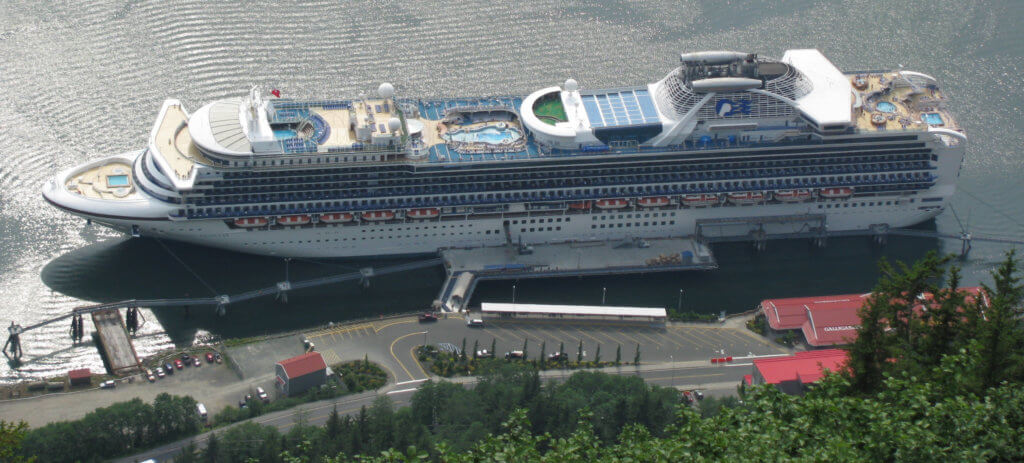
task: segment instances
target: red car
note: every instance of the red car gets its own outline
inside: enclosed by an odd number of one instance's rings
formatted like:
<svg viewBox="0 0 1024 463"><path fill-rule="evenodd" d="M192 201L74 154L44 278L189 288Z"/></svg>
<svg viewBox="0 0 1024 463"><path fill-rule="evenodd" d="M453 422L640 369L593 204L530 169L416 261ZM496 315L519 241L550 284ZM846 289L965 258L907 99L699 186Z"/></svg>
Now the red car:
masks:
<svg viewBox="0 0 1024 463"><path fill-rule="evenodd" d="M214 360L214 356L212 352L207 352L205 355L206 361L209 363L213 363L215 359Z"/></svg>
<svg viewBox="0 0 1024 463"><path fill-rule="evenodd" d="M175 367L180 370L181 368L182 370L184 366L181 360L179 359L175 359L174 362Z"/></svg>

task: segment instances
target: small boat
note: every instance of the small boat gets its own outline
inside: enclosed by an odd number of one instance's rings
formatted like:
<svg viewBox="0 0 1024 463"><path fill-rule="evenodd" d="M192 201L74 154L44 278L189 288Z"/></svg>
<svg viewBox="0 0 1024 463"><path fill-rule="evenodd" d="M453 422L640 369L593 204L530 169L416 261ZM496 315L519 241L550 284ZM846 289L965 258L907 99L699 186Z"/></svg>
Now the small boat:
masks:
<svg viewBox="0 0 1024 463"><path fill-rule="evenodd" d="M591 208L591 201L585 201L581 202L569 203L569 209L576 210L587 210Z"/></svg>
<svg viewBox="0 0 1024 463"><path fill-rule="evenodd" d="M837 199L846 198L852 196L853 192L853 188L845 187L837 187L833 188L823 188L819 194L820 197L828 199Z"/></svg>
<svg viewBox="0 0 1024 463"><path fill-rule="evenodd" d="M737 205L754 204L762 201L766 198L763 192L736 192L727 194L727 200L732 203Z"/></svg>
<svg viewBox="0 0 1024 463"><path fill-rule="evenodd" d="M704 207L716 205L720 203L720 196L713 194L688 194L683 196L682 201L685 206L694 207Z"/></svg>
<svg viewBox="0 0 1024 463"><path fill-rule="evenodd" d="M600 209L619 209L627 206L628 202L624 199L602 199L595 202L595 206Z"/></svg>
<svg viewBox="0 0 1024 463"><path fill-rule="evenodd" d="M810 191L805 189L789 189L785 190L777 190L774 194L775 199L782 202L800 202L809 199L813 196Z"/></svg>
<svg viewBox="0 0 1024 463"><path fill-rule="evenodd" d="M334 213L327 213L320 215L319 222L331 224L336 223L343 223L348 222L353 220L353 214L346 212L338 212Z"/></svg>
<svg viewBox="0 0 1024 463"><path fill-rule="evenodd" d="M407 211L406 216L407 218L416 219L427 219L436 217L440 215L440 210L436 208L421 208L419 209L411 209Z"/></svg>
<svg viewBox="0 0 1024 463"><path fill-rule="evenodd" d="M640 199L639 199L637 204L642 207L656 207L665 206L669 204L669 198L665 197L645 197Z"/></svg>
<svg viewBox="0 0 1024 463"><path fill-rule="evenodd" d="M378 211L371 211L365 212L361 214L362 219L368 221L383 221L393 219L395 215L394 212L385 210L380 210Z"/></svg>
<svg viewBox="0 0 1024 463"><path fill-rule="evenodd" d="M262 217L248 217L246 218L238 218L234 219L234 224L239 227L248 228L261 227L266 226L269 222L268 218Z"/></svg>
<svg viewBox="0 0 1024 463"><path fill-rule="evenodd" d="M286 226L294 226L307 224L311 221L311 217L308 215L289 215L285 216L279 216L276 220L278 224Z"/></svg>

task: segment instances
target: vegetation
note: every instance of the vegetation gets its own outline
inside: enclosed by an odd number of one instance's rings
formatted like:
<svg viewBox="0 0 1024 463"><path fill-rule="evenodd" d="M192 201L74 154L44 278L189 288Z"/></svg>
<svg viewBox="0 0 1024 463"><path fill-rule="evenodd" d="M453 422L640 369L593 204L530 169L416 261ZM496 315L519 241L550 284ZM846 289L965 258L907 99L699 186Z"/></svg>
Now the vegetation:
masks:
<svg viewBox="0 0 1024 463"><path fill-rule="evenodd" d="M760 335L765 336L767 335L768 327L767 321L765 315L762 313L758 313L754 318L747 321L746 326L749 330Z"/></svg>
<svg viewBox="0 0 1024 463"><path fill-rule="evenodd" d="M558 122L566 122L568 119L558 91L550 94L543 96L536 101L533 106L533 112L540 120L548 124L553 125Z"/></svg>
<svg viewBox="0 0 1024 463"><path fill-rule="evenodd" d="M698 322L713 323L718 321L718 314L701 313L690 311L680 311L673 309L668 309L668 316L671 321L692 322Z"/></svg>
<svg viewBox="0 0 1024 463"><path fill-rule="evenodd" d="M84 462L99 461L132 453L191 435L199 431L201 427L196 408L196 401L189 397L173 396L165 393L157 396L151 405L135 399L95 410L79 420L53 423L25 432L20 453L24 456L33 456L44 462L80 461Z"/></svg>
<svg viewBox="0 0 1024 463"><path fill-rule="evenodd" d="M19 463L29 463L35 461L35 457L24 457L20 455L22 446L22 442L29 426L23 421L16 423L10 423L0 420L0 462Z"/></svg>
<svg viewBox="0 0 1024 463"><path fill-rule="evenodd" d="M368 390L374 390L383 387L387 380L387 373L377 364L364 359L363 361L352 361L334 365L330 368L339 375L348 392L356 393Z"/></svg>
<svg viewBox="0 0 1024 463"><path fill-rule="evenodd" d="M417 351L417 358L427 370L439 376L446 377L476 375L485 374L508 363L523 364L540 370L559 369L567 369L572 370L584 368L598 368L619 365L618 361L614 362L600 360L600 346L598 346L592 361L584 360L582 346L578 351L573 360L569 360L569 355L564 355L559 359L553 359L548 355L546 345L541 345L539 358L530 358L529 345L525 341L522 349L523 359L489 358L478 358L475 352L468 354L464 351L459 354L439 351L435 346L421 346Z"/></svg>

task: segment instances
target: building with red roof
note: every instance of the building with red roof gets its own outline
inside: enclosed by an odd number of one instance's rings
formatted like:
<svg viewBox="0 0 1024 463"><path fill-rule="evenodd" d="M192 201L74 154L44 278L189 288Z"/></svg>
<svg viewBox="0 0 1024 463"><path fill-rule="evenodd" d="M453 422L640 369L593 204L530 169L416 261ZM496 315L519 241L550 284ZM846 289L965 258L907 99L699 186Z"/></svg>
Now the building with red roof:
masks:
<svg viewBox="0 0 1024 463"><path fill-rule="evenodd" d="M848 354L845 350L837 349L826 349L813 351L799 352L792 356L781 357L763 358L753 360L753 374L744 377L744 381L749 385L771 384L787 394L803 394L808 384L815 382L824 377L826 371L838 372L844 367L848 360Z"/></svg>
<svg viewBox="0 0 1024 463"><path fill-rule="evenodd" d="M764 313L770 327L774 330L787 330L800 329L807 320L807 309L820 307L839 308L856 313L857 309L863 305L870 293L858 294L772 299L761 301L760 308Z"/></svg>
<svg viewBox="0 0 1024 463"><path fill-rule="evenodd" d="M325 384L327 376L327 366L321 354L314 351L275 363L275 367L277 386L287 396L292 396L300 394L312 388Z"/></svg>

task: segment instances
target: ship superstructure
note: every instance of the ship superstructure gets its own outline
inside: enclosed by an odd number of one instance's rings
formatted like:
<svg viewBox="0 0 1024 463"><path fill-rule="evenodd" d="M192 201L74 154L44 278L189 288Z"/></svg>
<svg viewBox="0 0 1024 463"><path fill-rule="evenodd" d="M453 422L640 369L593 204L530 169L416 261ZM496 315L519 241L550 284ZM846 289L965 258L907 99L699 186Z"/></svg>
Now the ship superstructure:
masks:
<svg viewBox="0 0 1024 463"><path fill-rule="evenodd" d="M683 53L679 66L660 81L643 86L587 91L572 79L523 97L432 99L397 98L393 86L382 83L374 96L337 100L301 101L265 96L256 88L243 98L214 101L189 114L178 100L163 103L145 149L98 160L60 173L43 188L44 197L55 206L127 233L167 238L257 254L329 257L432 253L441 248L715 234L719 236L797 233L815 229L838 231L910 226L938 215L952 195L967 140L946 107L946 99L932 76L908 71L841 72L817 50L789 50L778 60L737 52Z"/></svg>

